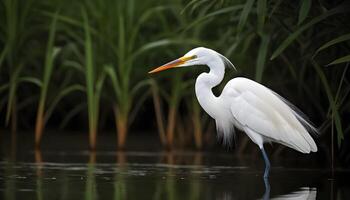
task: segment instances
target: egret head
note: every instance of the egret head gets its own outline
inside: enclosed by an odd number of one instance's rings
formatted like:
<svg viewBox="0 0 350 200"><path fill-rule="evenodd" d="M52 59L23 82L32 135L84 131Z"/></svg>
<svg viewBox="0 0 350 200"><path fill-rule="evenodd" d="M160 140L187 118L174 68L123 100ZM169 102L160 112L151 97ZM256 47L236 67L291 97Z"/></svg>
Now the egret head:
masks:
<svg viewBox="0 0 350 200"><path fill-rule="evenodd" d="M150 73L160 72L161 71L173 68L189 66L198 65L207 65L211 60L221 58L226 64L227 62L234 67L232 63L225 57L213 50L203 47L198 47L191 50L184 55L184 56L163 65L149 72Z"/></svg>

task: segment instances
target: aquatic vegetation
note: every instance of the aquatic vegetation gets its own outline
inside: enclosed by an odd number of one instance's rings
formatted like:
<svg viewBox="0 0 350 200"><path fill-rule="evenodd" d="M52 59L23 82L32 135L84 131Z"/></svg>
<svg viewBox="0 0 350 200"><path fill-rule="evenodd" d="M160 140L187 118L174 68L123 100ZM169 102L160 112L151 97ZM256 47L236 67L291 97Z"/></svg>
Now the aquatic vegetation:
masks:
<svg viewBox="0 0 350 200"><path fill-rule="evenodd" d="M206 10L205 14L199 15L195 18L196 23L207 23L208 27L216 28L216 33L211 37L206 39L228 55L240 69L242 73L255 77L256 81L278 88L290 88L298 86L286 94L291 97L292 102L300 102L299 106L306 109L306 113L320 113L318 116L311 115L318 123L324 132L329 131L330 124L334 123L337 134L337 144L340 145L348 125L341 121L348 107L343 100L348 95L349 85L345 83L346 79L338 78L346 73L347 67L330 67L334 64L344 64L348 61L348 57L345 53L349 53L349 49L345 47L348 40L349 27L345 26L344 16L349 16L349 4L332 5L320 2L303 1L300 5L279 1L268 2L263 0L259 1L250 0L242 4L238 1L214 1L218 4L204 4L205 1L197 0L188 4L186 11L194 13L198 10ZM323 95L327 97L328 103L321 100ZM231 41L228 45L219 41ZM214 16L218 18L220 14L220 20L215 20ZM234 24L238 25L225 25L225 23ZM322 57L318 54L323 51Z"/></svg>
<svg viewBox="0 0 350 200"><path fill-rule="evenodd" d="M0 54L1 87L0 92L7 91L7 95L3 94L2 97L2 102L7 101L7 104L5 120L5 124L8 125L11 119L11 126L12 132L16 132L17 125L18 99L18 89L21 83L26 82L37 82L31 78L22 76L26 70L25 68L34 58L24 56L32 38L33 30L27 31L27 29L31 22L35 21L36 16L31 16L32 12L31 10L35 5L34 1L27 1L23 4L15 0L7 0L2 2L1 3L1 12L3 16L1 19L0 24L1 35L0 40L1 47Z"/></svg>
<svg viewBox="0 0 350 200"><path fill-rule="evenodd" d="M90 149L95 150L96 146L96 137L98 124L99 112L99 103L102 89L105 77L105 73L102 72L98 79L95 78L95 74L96 72L94 67L92 47L92 41L90 31L89 22L87 14L85 10L82 11L84 20L85 42L84 46L85 50L85 69L86 91L88 109L89 127L89 141Z"/></svg>
<svg viewBox="0 0 350 200"><path fill-rule="evenodd" d="M270 1L261 0L235 1L216 0L212 1L196 0L185 2L180 0L164 1L117 1L111 0L94 2L85 0L73 1L32 1L5 0L0 3L0 63L0 119L15 132L16 128L35 131L35 143L38 148L45 128L84 131L88 128L90 149L97 148L98 132L116 129L118 149L127 148L127 138L131 128L137 132L139 128L131 125L147 121L146 131L158 129L158 137L163 147L180 148L195 147L199 149L211 143L215 143L215 136L211 133L215 128L205 114L200 111L197 101L191 94L193 84L188 77L198 72L185 71L174 75L154 78L146 74L149 69L196 46L206 46L221 52L236 64L239 72L226 71L232 76L245 76L267 85L289 99L307 113L323 133L330 132L333 136L321 135L321 143L340 145L350 130L346 121L350 106L348 99L350 89L348 75L350 29L346 20L349 14L349 5L305 0L297 4L278 0ZM248 148L244 139L238 139L242 148ZM220 90L220 86L213 91Z"/></svg>
<svg viewBox="0 0 350 200"><path fill-rule="evenodd" d="M44 68L43 78L42 82L41 87L40 86L41 91L39 99L39 103L38 107L36 123L35 132L35 142L36 146L39 146L41 139L43 131L44 125L45 111L45 107L48 89L48 87L53 70L53 63L55 58L57 54L57 49L56 52L54 48L54 44L56 29L57 17L57 13L56 13L52 21L49 32L49 37L47 45L45 61Z"/></svg>

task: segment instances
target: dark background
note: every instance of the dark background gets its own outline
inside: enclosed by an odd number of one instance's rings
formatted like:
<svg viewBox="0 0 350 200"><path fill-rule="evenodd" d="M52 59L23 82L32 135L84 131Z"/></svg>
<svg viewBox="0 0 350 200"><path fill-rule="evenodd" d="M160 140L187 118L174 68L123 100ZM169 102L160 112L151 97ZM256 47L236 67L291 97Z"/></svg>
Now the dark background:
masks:
<svg viewBox="0 0 350 200"><path fill-rule="evenodd" d="M2 0L0 4L0 116L2 140L6 147L13 145L11 141L21 138L16 147L56 149L55 144L67 143L69 149L134 149L138 150L191 149L210 151L232 151L239 155L261 153L243 134L238 134L234 148L221 148L216 139L215 124L199 106L194 95L194 81L197 75L206 70L206 66L168 71L157 75L146 74L149 70L181 56L194 47L203 46L217 50L229 58L239 71L227 70L225 82L216 88L213 93L219 95L227 80L239 76L250 78L263 84L277 92L301 109L319 129L320 133L316 138L319 148L318 159L330 165L334 151L337 166L349 166L349 94L350 90L348 64L349 60L349 5L344 1L226 1L222 0L208 1L115 1L111 0L101 1L18 1ZM267 146L269 152L278 156L288 155L303 156L276 144L272 147ZM74 137L83 135L82 145L75 146ZM126 140L121 140L118 136L125 135ZM157 123L157 117L163 121Z"/></svg>

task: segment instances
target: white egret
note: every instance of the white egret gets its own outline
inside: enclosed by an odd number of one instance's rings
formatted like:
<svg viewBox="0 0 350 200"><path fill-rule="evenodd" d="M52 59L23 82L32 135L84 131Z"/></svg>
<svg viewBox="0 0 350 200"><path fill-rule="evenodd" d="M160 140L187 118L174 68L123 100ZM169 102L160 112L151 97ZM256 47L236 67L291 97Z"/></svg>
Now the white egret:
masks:
<svg viewBox="0 0 350 200"><path fill-rule="evenodd" d="M245 132L252 141L260 147L265 163L265 168L264 177L268 178L270 167L270 162L263 146L265 142L276 142L294 149L303 153L317 152L317 147L309 132L318 132L295 107L276 93L264 86L254 81L241 77L234 78L227 83L220 96L215 96L212 91L212 88L218 85L223 80L225 71L225 66L235 67L227 58L215 51L204 47L198 47L188 52L182 57L157 68L148 73L153 73L173 68L197 65L207 65L210 69L209 73L205 72L197 77L195 85L195 92L200 105L216 122L218 136L223 138L223 143L229 143L234 133L234 126Z"/></svg>

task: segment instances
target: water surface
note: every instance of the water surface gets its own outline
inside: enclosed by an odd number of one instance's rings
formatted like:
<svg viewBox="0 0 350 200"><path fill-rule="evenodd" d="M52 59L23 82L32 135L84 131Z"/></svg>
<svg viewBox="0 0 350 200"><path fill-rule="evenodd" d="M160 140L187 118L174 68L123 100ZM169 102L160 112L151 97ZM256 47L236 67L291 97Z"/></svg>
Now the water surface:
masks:
<svg viewBox="0 0 350 200"><path fill-rule="evenodd" d="M37 151L27 151L22 154L21 159L15 161L8 157L4 157L0 163L0 191L2 199L10 200L19 199L90 199L175 199L215 199L219 200L244 199L350 199L349 170L339 169L332 175L328 169L314 167L310 168L298 166L286 167L286 162L279 162L272 160L273 166L271 176L265 183L262 177L263 167L260 158L253 159L249 156L237 158L228 153L178 152L124 152L104 151L93 153L86 151L47 151L43 152Z"/></svg>

